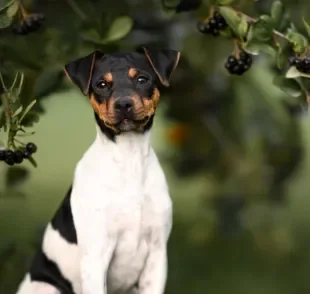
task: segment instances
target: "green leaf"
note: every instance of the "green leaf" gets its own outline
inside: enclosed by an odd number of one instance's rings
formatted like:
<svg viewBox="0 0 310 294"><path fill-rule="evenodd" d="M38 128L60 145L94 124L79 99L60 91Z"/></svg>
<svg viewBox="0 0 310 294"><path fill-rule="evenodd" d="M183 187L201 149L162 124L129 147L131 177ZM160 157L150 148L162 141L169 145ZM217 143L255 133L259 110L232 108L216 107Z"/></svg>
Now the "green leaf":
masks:
<svg viewBox="0 0 310 294"><path fill-rule="evenodd" d="M181 0L161 0L162 6L166 9L174 9L180 4Z"/></svg>
<svg viewBox="0 0 310 294"><path fill-rule="evenodd" d="M108 32L106 36L102 41L106 43L116 41L125 37L131 30L133 26L133 21L130 17L126 16L122 16L124 17L120 17L115 20L114 21L110 27Z"/></svg>
<svg viewBox="0 0 310 294"><path fill-rule="evenodd" d="M0 0L0 12L4 10L10 6L13 5L14 2L18 2L15 0Z"/></svg>
<svg viewBox="0 0 310 294"><path fill-rule="evenodd" d="M6 13L0 13L0 29L2 29L6 28L10 26L13 20L10 16L9 18Z"/></svg>
<svg viewBox="0 0 310 294"><path fill-rule="evenodd" d="M4 111L2 111L0 115L0 131L3 127L5 133L7 130L6 119Z"/></svg>
<svg viewBox="0 0 310 294"><path fill-rule="evenodd" d="M16 117L17 116L22 112L23 108L23 106L20 106L14 113L12 116L12 117Z"/></svg>
<svg viewBox="0 0 310 294"><path fill-rule="evenodd" d="M234 31L235 34L239 36L238 33L238 26L239 26L241 22L241 18L235 10L229 7L223 6L221 7L219 7L219 12L225 20L230 28Z"/></svg>
<svg viewBox="0 0 310 294"><path fill-rule="evenodd" d="M19 124L21 124L21 123L31 109L35 104L36 102L36 100L33 100L26 108L23 113L19 121Z"/></svg>
<svg viewBox="0 0 310 294"><path fill-rule="evenodd" d="M58 86L61 81L63 76L63 72L61 69L57 68L48 68L45 70L36 78L34 86L34 96L37 97L42 97L50 94L56 91Z"/></svg>
<svg viewBox="0 0 310 294"><path fill-rule="evenodd" d="M29 111L27 115L23 118L22 122L20 122L21 125L25 127L31 127L36 123L39 121L40 117L37 113L33 111Z"/></svg>
<svg viewBox="0 0 310 294"><path fill-rule="evenodd" d="M237 27L238 36L240 36L243 40L247 34L249 25L248 26L247 17L245 15L241 15L240 21Z"/></svg>
<svg viewBox="0 0 310 294"><path fill-rule="evenodd" d="M278 86L281 90L290 96L295 97L295 98L301 96L302 94L302 89L300 85L296 80L292 79L288 79L284 76L276 76L273 82L274 84L274 85Z"/></svg>
<svg viewBox="0 0 310 294"><path fill-rule="evenodd" d="M272 37L272 27L269 22L266 22L266 19L262 18L255 23L251 24L250 28L248 33L247 40L250 41L254 40L264 42L269 41Z"/></svg>
<svg viewBox="0 0 310 294"><path fill-rule="evenodd" d="M19 97L21 93L24 81L24 74L22 73L17 73L15 77L11 87L10 86L10 90L15 97ZM16 87L16 84L18 80L19 76L20 76L19 83Z"/></svg>
<svg viewBox="0 0 310 294"><path fill-rule="evenodd" d="M305 21L304 16L302 19L308 35L310 38L310 24L309 24Z"/></svg>
<svg viewBox="0 0 310 294"><path fill-rule="evenodd" d="M19 184L20 184L26 180L27 180L29 176L29 172L26 168L22 167L13 167L9 169L8 169L6 173L6 179L5 177L6 186L10 188L10 187L14 187Z"/></svg>
<svg viewBox="0 0 310 294"><path fill-rule="evenodd" d="M307 40L302 34L292 31L290 31L289 33L288 31L287 38L292 42L293 46L293 50L297 53L303 53L308 45L308 41Z"/></svg>
<svg viewBox="0 0 310 294"><path fill-rule="evenodd" d="M285 8L281 1L277 0L279 1L274 1L271 8L271 16L273 19L275 23L277 23L281 21L283 17L285 12Z"/></svg>
<svg viewBox="0 0 310 294"><path fill-rule="evenodd" d="M215 3L215 4L220 5L226 5L231 4L237 0L216 0Z"/></svg>
<svg viewBox="0 0 310 294"><path fill-rule="evenodd" d="M276 53L276 62L277 66L279 69L283 68L286 64L287 63L287 59L282 50L281 47L278 47L278 51Z"/></svg>
<svg viewBox="0 0 310 294"><path fill-rule="evenodd" d="M8 8L6 12L7 16L10 18L14 17L16 13L17 13L19 8L19 4L18 1L14 1Z"/></svg>
<svg viewBox="0 0 310 294"><path fill-rule="evenodd" d="M101 42L101 37L97 30L96 30L92 28L92 29L85 30L80 33L81 37L86 41L91 42L96 44L100 44Z"/></svg>
<svg viewBox="0 0 310 294"><path fill-rule="evenodd" d="M296 68L297 67L292 66L294 67L290 67L286 73L286 78L290 79L299 77L310 78L310 74L306 74L298 71Z"/></svg>

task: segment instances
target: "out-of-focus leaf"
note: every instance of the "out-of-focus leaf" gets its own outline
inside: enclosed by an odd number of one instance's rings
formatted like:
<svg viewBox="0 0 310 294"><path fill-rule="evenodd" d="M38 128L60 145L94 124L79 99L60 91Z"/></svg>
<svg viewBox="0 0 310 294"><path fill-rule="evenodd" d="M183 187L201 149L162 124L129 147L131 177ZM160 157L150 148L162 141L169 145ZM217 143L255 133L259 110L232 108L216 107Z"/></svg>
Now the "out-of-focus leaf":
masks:
<svg viewBox="0 0 310 294"><path fill-rule="evenodd" d="M17 13L19 8L19 4L18 1L14 1L8 8L6 14L7 12L7 16L10 18L14 17L16 13Z"/></svg>
<svg viewBox="0 0 310 294"><path fill-rule="evenodd" d="M282 2L278 0L276 1L274 1L271 8L271 16L273 19L275 23L277 23L281 21L284 16L285 10L285 8Z"/></svg>
<svg viewBox="0 0 310 294"><path fill-rule="evenodd" d="M18 2L15 0L0 0L0 12L1 12L10 6L13 5L14 2Z"/></svg>
<svg viewBox="0 0 310 294"><path fill-rule="evenodd" d="M33 111L29 111L28 113L23 119L21 123L22 126L27 127L32 127L35 123L39 122L40 117L37 113Z"/></svg>
<svg viewBox="0 0 310 294"><path fill-rule="evenodd" d="M242 15L240 19L240 21L237 27L238 36L242 39L244 39L247 34L249 25L248 26L247 17L244 15Z"/></svg>
<svg viewBox="0 0 310 294"><path fill-rule="evenodd" d="M277 86L284 92L290 96L294 97L298 97L302 95L302 91L301 87L297 81L293 79L288 79L284 76L276 76L273 82Z"/></svg>
<svg viewBox="0 0 310 294"><path fill-rule="evenodd" d="M27 180L29 176L29 172L26 168L22 167L13 167L8 169L7 169L5 181L7 187L10 188L20 184Z"/></svg>
<svg viewBox="0 0 310 294"><path fill-rule="evenodd" d="M35 105L36 101L37 100L33 100L26 108L23 113L19 121L20 125L22 122L24 126L25 124L25 122L24 121L32 107Z"/></svg>
<svg viewBox="0 0 310 294"><path fill-rule="evenodd" d="M80 33L81 37L86 41L91 42L96 44L100 44L101 40L101 37L98 32L94 29L87 29L89 30L85 30Z"/></svg>
<svg viewBox="0 0 310 294"><path fill-rule="evenodd" d="M225 20L230 28L238 35L238 27L241 21L241 18L235 10L229 7L223 6L221 7L219 7L219 12Z"/></svg>
<svg viewBox="0 0 310 294"><path fill-rule="evenodd" d="M1 12L0 15L0 29L2 29L6 28L10 26L12 22L13 21L11 17L10 17L5 13Z"/></svg>
<svg viewBox="0 0 310 294"><path fill-rule="evenodd" d="M12 117L16 117L17 116L22 112L23 108L23 106L20 106L14 113L12 116Z"/></svg>
<svg viewBox="0 0 310 294"><path fill-rule="evenodd" d="M218 5L226 5L231 4L237 0L217 0L214 2Z"/></svg>
<svg viewBox="0 0 310 294"><path fill-rule="evenodd" d="M294 51L297 53L303 53L308 45L308 41L307 40L302 34L292 31L291 31L287 34L287 38L292 42Z"/></svg>
<svg viewBox="0 0 310 294"><path fill-rule="evenodd" d="M105 43L116 41L125 37L131 30L133 26L133 21L130 17L126 16L125 16L117 18L113 23L112 23L108 32L106 36L102 41Z"/></svg>
<svg viewBox="0 0 310 294"><path fill-rule="evenodd" d="M308 24L304 18L302 18L303 20L304 25L306 29L308 35L310 38L310 24Z"/></svg>

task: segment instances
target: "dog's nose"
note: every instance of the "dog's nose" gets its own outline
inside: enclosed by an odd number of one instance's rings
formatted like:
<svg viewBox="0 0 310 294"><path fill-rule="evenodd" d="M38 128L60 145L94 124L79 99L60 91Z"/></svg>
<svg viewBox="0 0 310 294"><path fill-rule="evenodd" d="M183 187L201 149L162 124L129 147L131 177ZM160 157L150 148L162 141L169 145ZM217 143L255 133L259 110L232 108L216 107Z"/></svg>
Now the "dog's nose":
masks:
<svg viewBox="0 0 310 294"><path fill-rule="evenodd" d="M114 106L116 111L121 112L131 112L133 108L133 102L132 100L128 98L123 98L125 99L120 99L116 101Z"/></svg>

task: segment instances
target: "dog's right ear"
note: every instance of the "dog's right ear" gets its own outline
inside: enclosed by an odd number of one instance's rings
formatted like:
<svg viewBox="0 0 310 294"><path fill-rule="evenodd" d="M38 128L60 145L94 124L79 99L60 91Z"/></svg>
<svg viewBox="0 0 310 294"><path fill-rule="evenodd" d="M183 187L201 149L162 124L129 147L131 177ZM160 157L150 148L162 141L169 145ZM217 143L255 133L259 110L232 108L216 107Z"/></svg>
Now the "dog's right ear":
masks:
<svg viewBox="0 0 310 294"><path fill-rule="evenodd" d="M85 96L89 94L90 83L92 76L94 67L96 60L100 59L104 54L102 52L98 51L94 51L94 52L86 56L77 59L70 62L65 65L64 70L65 73L70 80L77 86L78 86Z"/></svg>

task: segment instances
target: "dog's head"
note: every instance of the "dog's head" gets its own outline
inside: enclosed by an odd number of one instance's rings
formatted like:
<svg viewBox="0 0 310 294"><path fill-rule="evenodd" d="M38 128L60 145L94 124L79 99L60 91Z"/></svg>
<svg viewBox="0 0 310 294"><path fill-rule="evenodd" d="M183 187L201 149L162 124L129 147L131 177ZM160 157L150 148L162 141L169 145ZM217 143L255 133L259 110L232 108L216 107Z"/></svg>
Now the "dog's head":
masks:
<svg viewBox="0 0 310 294"><path fill-rule="evenodd" d="M170 78L179 61L180 53L176 51L168 49L158 50L153 50L143 47L142 50L136 50L138 52L106 54L96 51L91 54L73 61L65 65L65 72L72 82L78 86L84 95L89 96L90 102L94 110L97 120L100 124L117 134L122 132L135 131L142 132L150 121L151 122L158 104L160 95L159 89L160 85L169 86Z"/></svg>

